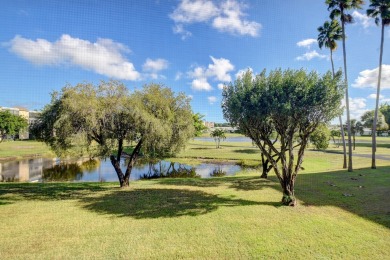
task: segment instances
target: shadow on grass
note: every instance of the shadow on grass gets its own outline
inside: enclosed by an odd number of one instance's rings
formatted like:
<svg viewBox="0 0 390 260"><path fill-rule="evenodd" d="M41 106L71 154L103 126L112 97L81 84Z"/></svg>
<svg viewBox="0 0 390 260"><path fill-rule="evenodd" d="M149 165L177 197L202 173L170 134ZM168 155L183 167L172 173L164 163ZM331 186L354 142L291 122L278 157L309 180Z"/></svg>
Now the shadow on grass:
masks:
<svg viewBox="0 0 390 260"><path fill-rule="evenodd" d="M296 196L300 202L300 206L336 206L359 216L375 222L384 226L390 229L390 201L388 197L390 190L390 166L378 167L375 171L369 168L359 169L349 173L345 170L330 172L308 173L302 173L298 174L295 191ZM232 189L248 191L255 190L260 190L267 187L273 188L281 192L281 188L276 176L272 175L266 180L256 176L252 177L241 176L220 178L189 180L178 179L166 180L161 180L160 184L165 185L189 186L204 187L215 187L225 185ZM276 203L276 205L281 205L281 203Z"/></svg>
<svg viewBox="0 0 390 260"><path fill-rule="evenodd" d="M252 154L260 154L259 150L257 149L236 149L238 150L233 150L233 152L237 153Z"/></svg>
<svg viewBox="0 0 390 260"><path fill-rule="evenodd" d="M23 199L32 200L50 201L57 200L79 199L85 196L94 192L103 191L109 188L104 188L103 184L97 183L9 183L5 184L0 184L0 206L2 205L9 204L15 201Z"/></svg>
<svg viewBox="0 0 390 260"><path fill-rule="evenodd" d="M139 219L148 218L165 218L185 216L195 216L210 213L216 210L220 207L232 207L239 206L262 205L278 206L278 202L269 202L263 203L239 199L234 199L222 197L201 191L196 191L184 189L137 189L135 190L119 190L100 197L88 198L81 200L84 208L102 214L113 214L120 217L131 217Z"/></svg>
<svg viewBox="0 0 390 260"><path fill-rule="evenodd" d="M298 175L296 189L295 189L297 198L302 201L302 204L306 206L335 206L390 228L390 201L388 197L390 189L390 167L386 166L375 169L367 168L354 170L352 173L345 170L331 172L304 174ZM272 180L277 181L273 175Z"/></svg>
<svg viewBox="0 0 390 260"><path fill-rule="evenodd" d="M249 177L223 177L200 179L171 179L161 180L159 184L168 185L184 186L205 187L217 187L223 185L228 185L228 187L237 190L249 191L260 190L267 187L274 186L278 187L279 183L276 183L267 179L263 179L257 176Z"/></svg>

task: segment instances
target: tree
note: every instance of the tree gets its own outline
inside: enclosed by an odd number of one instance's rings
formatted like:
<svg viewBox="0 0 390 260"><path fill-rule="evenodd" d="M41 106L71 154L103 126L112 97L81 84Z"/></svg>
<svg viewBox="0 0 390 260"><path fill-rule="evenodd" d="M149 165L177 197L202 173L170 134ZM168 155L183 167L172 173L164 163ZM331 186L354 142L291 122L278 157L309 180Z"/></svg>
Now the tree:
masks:
<svg viewBox="0 0 390 260"><path fill-rule="evenodd" d="M364 131L363 126L364 128L363 124L355 119L352 119L351 122L351 131L353 138L353 150L355 150L356 146L355 138L357 133L360 133L362 135Z"/></svg>
<svg viewBox="0 0 390 260"><path fill-rule="evenodd" d="M294 190L296 177L302 165L305 150L310 136L317 128L319 124L327 122L340 114L339 105L343 96L343 88L341 84L341 73L336 73L335 77L329 72L322 76L314 72L307 73L304 69L283 71L279 69L271 72L267 75L265 70L254 77L249 71L243 77L238 79L224 88L222 105L224 118L234 126L238 126L255 143L270 162L283 190L282 204L287 205L296 205ZM274 143L275 134L278 134L278 144ZM270 154L267 145L272 152Z"/></svg>
<svg viewBox="0 0 390 260"><path fill-rule="evenodd" d="M104 157L108 155L117 174L121 187L128 186L131 172L138 157L142 154L149 158L161 158L172 155L180 150L194 133L191 108L189 104L189 99L183 94L175 95L170 89L154 84L147 85L141 90L131 94L122 83L116 81L102 82L96 86L86 83L78 84L74 86L69 85L63 88L60 93L54 93L51 104L46 107L37 121L32 128L38 137L46 142L55 151L58 156L73 155L81 156L86 153ZM125 173L120 167L125 141L132 141L137 142L128 158ZM116 149L116 154L111 153Z"/></svg>
<svg viewBox="0 0 390 260"><path fill-rule="evenodd" d="M361 117L361 121L362 121L364 127L371 128L372 130L372 135L376 135L377 131L374 132L374 129L372 128L374 121L375 112L373 109L372 111L368 111L364 113ZM388 125L385 121L385 117L379 110L376 122L376 130L386 130L388 129Z"/></svg>
<svg viewBox="0 0 390 260"><path fill-rule="evenodd" d="M320 124L317 128L310 136L310 142L314 144L315 148L318 150L325 150L328 148L329 144L330 135L330 131L327 126L326 124Z"/></svg>
<svg viewBox="0 0 390 260"><path fill-rule="evenodd" d="M385 104L381 104L380 109L379 109L382 114L383 114L385 118L385 122L389 125L390 125L390 105L387 103L383 103Z"/></svg>
<svg viewBox="0 0 390 260"><path fill-rule="evenodd" d="M326 21L323 26L318 27L319 34L317 39L320 49L324 46L330 50L330 58L332 69L332 73L334 77L335 74L333 58L333 53L337 48L337 41L342 39L343 35L342 34L342 29L339 24L338 21L333 19L332 22ZM343 154L344 158L343 163L343 168L347 168L347 157L346 148L345 137L342 119L340 114L339 120L341 135L343 147Z"/></svg>
<svg viewBox="0 0 390 260"><path fill-rule="evenodd" d="M28 125L27 120L23 117L18 115L14 115L9 112L8 110L2 110L4 111L0 111L0 142L2 142L6 137L8 135L14 136L15 135L21 130L26 128Z"/></svg>
<svg viewBox="0 0 390 260"><path fill-rule="evenodd" d="M379 65L379 69L377 85L377 91L376 100L375 113L373 122L372 127L372 133L376 133L377 121L378 120L379 102L381 82L382 68L383 47L384 43L384 30L385 26L390 25L390 0L370 0L371 3L367 12L367 16L375 18L375 22L378 26L381 20L381 39L380 50ZM376 160L375 156L376 150L376 134L374 134L372 136L372 163L371 168L376 170Z"/></svg>
<svg viewBox="0 0 390 260"><path fill-rule="evenodd" d="M345 38L346 40L345 31L345 24L352 23L353 19L352 15L344 13L346 10L355 9L360 9L362 4L363 4L363 0L327 0L325 2L328 6L328 11L330 11L330 17L332 20L336 17L340 17L342 28L343 57L344 67L345 98L346 102L347 121L348 143L348 170L349 172L353 171L352 158L352 143L351 136L350 119L350 115L349 100L347 70L346 57L346 53Z"/></svg>
<svg viewBox="0 0 390 260"><path fill-rule="evenodd" d="M217 149L220 148L220 142L222 138L222 140L226 139L226 137L225 132L221 129L217 129L213 130L210 134L211 137L213 137L216 143L216 147Z"/></svg>
<svg viewBox="0 0 390 260"><path fill-rule="evenodd" d="M338 141L337 139L337 147L339 147L340 142L341 132L340 130L336 130L334 129L330 131L330 136L332 139L334 144L336 144L336 142L335 138L337 137Z"/></svg>
<svg viewBox="0 0 390 260"><path fill-rule="evenodd" d="M204 125L202 120L204 116L199 113L196 113L192 115L192 116L194 123L195 133L195 137L200 137L203 132L203 131L207 129L208 128Z"/></svg>

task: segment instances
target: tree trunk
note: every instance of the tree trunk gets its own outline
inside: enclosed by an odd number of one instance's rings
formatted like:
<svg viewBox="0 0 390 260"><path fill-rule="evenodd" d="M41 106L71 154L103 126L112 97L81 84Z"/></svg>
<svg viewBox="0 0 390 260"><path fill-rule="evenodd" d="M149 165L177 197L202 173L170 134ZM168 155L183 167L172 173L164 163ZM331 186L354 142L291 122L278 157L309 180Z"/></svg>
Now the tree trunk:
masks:
<svg viewBox="0 0 390 260"><path fill-rule="evenodd" d="M117 174L119 182L120 182L120 187L128 187L129 185L129 181L132 169L138 156L139 155L142 144L142 140L141 138L137 145L134 149L129 159L129 161L125 174L123 174L123 172L121 168L120 167L120 156L122 152L122 148L123 140L122 143L119 139L118 154L116 158L115 158L114 154L110 156L110 160Z"/></svg>
<svg viewBox="0 0 390 260"><path fill-rule="evenodd" d="M267 179L268 175L268 170L267 172L268 164L268 160L265 159L264 157L265 157L263 153L261 154L262 164L262 176L261 174L260 178L264 178Z"/></svg>
<svg viewBox="0 0 390 260"><path fill-rule="evenodd" d="M292 181L285 180L283 183L283 191L282 204L288 206L296 206L297 203L294 194L294 190L295 180L290 180Z"/></svg>
<svg viewBox="0 0 390 260"><path fill-rule="evenodd" d="M340 128L343 147L343 168L347 168L347 160L346 145L344 132L344 128L343 127L341 115L339 117ZM330 50L330 54L332 69L333 79L335 76L334 66L333 59L333 52L331 47Z"/></svg>
<svg viewBox="0 0 390 260"><path fill-rule="evenodd" d="M125 177L120 167L120 161L117 160L114 155L111 155L110 158L110 160L114 168L116 173L117 173L118 179L120 183L120 187L124 187L129 186L129 180L127 180L126 182Z"/></svg>
<svg viewBox="0 0 390 260"><path fill-rule="evenodd" d="M378 78L377 89L376 104L374 116L372 131L372 163L371 167L372 169L376 169L376 159L375 155L376 151L376 138L377 122L379 106L380 88L381 81L382 65L383 48L384 40L384 23L382 19L381 34L380 57L379 62L379 69Z"/></svg>
<svg viewBox="0 0 390 260"><path fill-rule="evenodd" d="M347 70L346 57L345 36L345 23L343 19L341 19L342 28L343 40L342 38L343 48L343 53L344 67L345 89L346 93L345 94L346 98L346 102L347 122L348 142L348 171L351 172L353 171L352 158L352 151L351 124L350 117L349 100L348 85ZM342 9L341 11L341 17L345 16L344 15L344 13Z"/></svg>

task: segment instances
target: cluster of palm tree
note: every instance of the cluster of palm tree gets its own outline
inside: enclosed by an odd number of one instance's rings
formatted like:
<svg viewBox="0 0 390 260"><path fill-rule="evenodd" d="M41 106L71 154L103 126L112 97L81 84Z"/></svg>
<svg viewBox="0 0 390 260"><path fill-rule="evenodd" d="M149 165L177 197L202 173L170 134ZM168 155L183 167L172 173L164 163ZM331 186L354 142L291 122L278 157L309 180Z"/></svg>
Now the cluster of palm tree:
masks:
<svg viewBox="0 0 390 260"><path fill-rule="evenodd" d="M354 9L361 9L364 0L326 0L325 2L328 6L328 11L330 11L330 17L331 21L326 21L323 26L318 27L319 34L318 37L318 42L320 49L324 46L330 50L330 58L332 66L332 71L334 76L333 52L337 49L337 41L342 40L343 52L344 72L345 94L347 118L348 146L348 171L353 171L352 158L352 142L351 137L355 135L352 134L349 104L348 81L347 74L345 35L345 25L353 22L353 16L347 12ZM375 155L376 149L376 131L379 103L381 77L384 36L384 27L390 24L390 0L370 0L369 8L366 12L367 16L375 18L375 22L377 25L381 24L381 39L379 65L378 81L377 86L376 104L374 120L372 127L372 163L371 168L375 169L376 167ZM346 145L344 137L342 119L339 117L341 133L343 143L344 159L343 167L346 168L347 164ZM335 19L339 18L340 22Z"/></svg>

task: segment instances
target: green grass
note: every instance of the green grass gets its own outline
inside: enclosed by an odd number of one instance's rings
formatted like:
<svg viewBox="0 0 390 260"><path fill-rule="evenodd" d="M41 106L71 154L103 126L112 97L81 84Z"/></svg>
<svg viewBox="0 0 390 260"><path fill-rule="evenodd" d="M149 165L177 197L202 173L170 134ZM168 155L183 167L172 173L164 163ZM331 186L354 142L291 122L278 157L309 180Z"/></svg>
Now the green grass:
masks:
<svg viewBox="0 0 390 260"><path fill-rule="evenodd" d="M3 259L68 259L81 258L170 259L229 259L268 258L287 259L302 258L385 259L390 245L390 206L387 194L390 187L390 166L386 166L375 171L364 169L351 173L343 171L327 172L305 172L299 176L296 190L300 205L294 208L280 206L281 192L274 176L267 180L259 179L259 172L244 172L234 177L227 177L207 179L169 179L132 182L130 189L119 189L117 183L92 183L74 184L68 183L46 184L0 184L0 215L2 222L0 229L0 250Z"/></svg>
<svg viewBox="0 0 390 260"><path fill-rule="evenodd" d="M54 154L50 150L44 143L35 141L27 140L29 141L5 141L0 143L0 160L11 160L20 159L26 157L54 157Z"/></svg>
<svg viewBox="0 0 390 260"><path fill-rule="evenodd" d="M341 169L342 155L335 153L319 152L308 149L305 155L304 168L298 175L296 190L298 206L293 208L282 206L280 202L282 195L276 176L271 173L268 180L260 179L260 172L255 170L244 170L235 176L204 179L165 179L134 181L128 189L120 189L118 183L0 183L0 254L2 259L110 259L114 258L131 259L295 259L386 259L390 245L390 201L387 197L390 189L390 161L378 160L378 170L369 170L370 158L359 158L354 160L355 171L351 173ZM197 164L199 158L208 160L260 162L259 151L249 143L222 143L222 149L216 149L213 142L193 141L175 160Z"/></svg>

